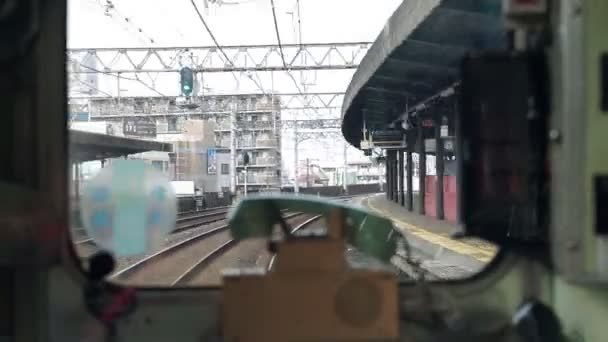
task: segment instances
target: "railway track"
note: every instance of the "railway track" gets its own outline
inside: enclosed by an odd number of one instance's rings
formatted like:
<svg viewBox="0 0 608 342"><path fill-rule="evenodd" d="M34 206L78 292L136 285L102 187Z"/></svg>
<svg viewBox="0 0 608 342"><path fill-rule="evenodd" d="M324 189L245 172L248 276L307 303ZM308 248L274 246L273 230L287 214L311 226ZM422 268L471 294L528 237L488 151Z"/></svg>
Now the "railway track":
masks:
<svg viewBox="0 0 608 342"><path fill-rule="evenodd" d="M197 212L188 212L179 215L176 221L176 227L173 229L172 234L178 232L223 220L231 207L219 207L217 208L212 208ZM88 237L84 228L80 227L73 228L73 240L75 245L78 246L90 244L94 245L94 241L89 237Z"/></svg>
<svg viewBox="0 0 608 342"><path fill-rule="evenodd" d="M319 215L316 215L292 229L291 233L294 234L306 227L310 225L311 223L315 222L321 218L323 216ZM273 254L270 258L266 267L266 271L271 271L274 265L276 254Z"/></svg>
<svg viewBox="0 0 608 342"><path fill-rule="evenodd" d="M198 285L217 285L221 277L220 270L234 263L229 258L220 263L220 258L227 255L229 251L233 251L235 255L241 255L243 251L238 251L238 246L251 247L246 245L257 244L252 250L258 259L258 254L266 253L265 242L257 241L247 241L239 242L231 238L227 224L211 230L197 234L183 241L174 244L129 266L118 271L111 275L111 280L133 284L160 285L169 286ZM297 213L290 213L285 216L286 221L294 227L293 232L299 231L317 220L322 216L313 216L309 214ZM219 261L212 271L213 277L202 276L204 278L214 278L204 282L200 281L201 275L217 261ZM275 256L268 256L273 263ZM272 268L268 262L268 269ZM303 218L305 222L300 222Z"/></svg>
<svg viewBox="0 0 608 342"><path fill-rule="evenodd" d="M271 269L275 258L266 251L266 244L258 241L245 241L238 243L232 240L227 225L222 223L231 207L219 207L196 213L183 213L177 220L176 227L166 241L166 247L147 256L134 258L117 258L117 271L111 277L114 281L127 282L131 285L141 285L180 286L186 284L207 285L218 285L221 281L221 270L226 267L216 267L214 260L218 258L231 258L241 266L249 266L254 264L262 269ZM76 232L80 230L75 228L73 238L77 253L81 258L84 268L88 268L86 260L99 250L92 239L88 238L84 230L80 229L81 236ZM295 232L318 220L319 216L307 215L300 213L291 213L286 217ZM339 201L350 201L354 195L334 198ZM244 260L242 255L249 255L249 260ZM184 269L181 265L190 265Z"/></svg>
<svg viewBox="0 0 608 342"><path fill-rule="evenodd" d="M179 214L176 222L176 226L171 233L175 233L194 228L204 225L223 220L226 216L231 207L227 206L228 207L221 207L211 208L196 212L187 212ZM81 227L77 227L72 230L73 234L72 238L76 246L94 245L94 241L86 235L85 229ZM336 200L349 200L355 196L343 196L341 197L337 197Z"/></svg>
<svg viewBox="0 0 608 342"><path fill-rule="evenodd" d="M222 220L225 218L230 208L231 207L223 207L219 208L215 208L204 211L197 213L191 214L187 214L181 217L178 217L176 224L176 228L174 228L173 233L189 229L214 222Z"/></svg>

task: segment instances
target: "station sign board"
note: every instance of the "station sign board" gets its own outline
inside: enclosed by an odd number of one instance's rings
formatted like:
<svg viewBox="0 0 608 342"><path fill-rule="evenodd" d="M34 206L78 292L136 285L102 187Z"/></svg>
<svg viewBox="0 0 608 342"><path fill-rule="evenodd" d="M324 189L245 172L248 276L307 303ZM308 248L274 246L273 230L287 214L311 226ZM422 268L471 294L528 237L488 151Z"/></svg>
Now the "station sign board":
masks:
<svg viewBox="0 0 608 342"><path fill-rule="evenodd" d="M379 141L391 141L402 140L403 134L403 132L399 130L375 130L371 132L372 138L374 142Z"/></svg>
<svg viewBox="0 0 608 342"><path fill-rule="evenodd" d="M433 137L433 139L424 139L424 148L425 152L435 152L436 150L436 141Z"/></svg>
<svg viewBox="0 0 608 342"><path fill-rule="evenodd" d="M435 123L433 119L423 119L421 122L422 127L428 128L436 126L435 125Z"/></svg>
<svg viewBox="0 0 608 342"><path fill-rule="evenodd" d="M441 143L445 152L455 152L455 142L454 137L447 137L441 139ZM424 141L425 151L428 152L436 152L437 148L437 143L436 139L432 138L430 139L425 139Z"/></svg>
<svg viewBox="0 0 608 342"><path fill-rule="evenodd" d="M207 151L207 174L212 175L218 174L217 173L217 152L215 148L208 148Z"/></svg>
<svg viewBox="0 0 608 342"><path fill-rule="evenodd" d="M156 122L152 120L140 118L125 118L123 121L123 134L127 136L153 137L156 137L157 133L157 129Z"/></svg>
<svg viewBox="0 0 608 342"><path fill-rule="evenodd" d="M70 111L72 112L68 112L68 121L72 122L75 121L82 122L86 122L90 120L90 116L89 112L79 111Z"/></svg>
<svg viewBox="0 0 608 342"><path fill-rule="evenodd" d="M449 152L455 152L455 141L454 137L447 137L443 139L443 145L444 151Z"/></svg>
<svg viewBox="0 0 608 342"><path fill-rule="evenodd" d="M547 0L503 0L503 9L504 13L508 16L520 16L541 15L546 13L548 9L548 5Z"/></svg>
<svg viewBox="0 0 608 342"><path fill-rule="evenodd" d="M405 134L400 130L376 130L371 132L371 147L381 148L386 149L402 149L407 147L405 138Z"/></svg>

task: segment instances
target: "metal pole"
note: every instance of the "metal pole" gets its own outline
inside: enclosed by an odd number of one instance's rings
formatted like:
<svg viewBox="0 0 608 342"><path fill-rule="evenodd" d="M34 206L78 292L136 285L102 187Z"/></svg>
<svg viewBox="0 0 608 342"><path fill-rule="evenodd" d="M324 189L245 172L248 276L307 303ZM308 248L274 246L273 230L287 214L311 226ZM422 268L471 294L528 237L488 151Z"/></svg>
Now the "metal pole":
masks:
<svg viewBox="0 0 608 342"><path fill-rule="evenodd" d="M407 195L407 207L408 211L412 212L414 207L413 196L413 166L412 153L413 147L408 143L406 155L407 160L406 161L406 169L407 183L406 187Z"/></svg>
<svg viewBox="0 0 608 342"><path fill-rule="evenodd" d="M294 191L295 193L299 193L299 182L298 155L298 145L299 139L298 134L298 130L297 113L294 128L294 133L295 137L294 142L294 174L295 178L294 185Z"/></svg>
<svg viewBox="0 0 608 342"><path fill-rule="evenodd" d="M381 163L379 162L378 161L376 167L377 169L379 185L379 191L382 192L383 190L383 181L381 171Z"/></svg>
<svg viewBox="0 0 608 342"><path fill-rule="evenodd" d="M396 171L397 170L396 165L396 150L387 150L387 161L389 173L390 180L389 191L389 200L394 202L397 197L397 186L398 188Z"/></svg>
<svg viewBox="0 0 608 342"><path fill-rule="evenodd" d="M248 176L247 165L245 165L244 168L245 177L244 182L244 196L247 196L248 188L247 190Z"/></svg>
<svg viewBox="0 0 608 342"><path fill-rule="evenodd" d="M387 199L390 200L392 195L391 194L392 184L391 167L390 154L388 150L386 152L386 169L387 187L386 191L387 195Z"/></svg>
<svg viewBox="0 0 608 342"><path fill-rule="evenodd" d="M419 123L418 128L418 132L417 141L419 157L419 195L418 193L419 201L419 214L424 216L425 212L425 196L426 166L426 157L424 133L424 129L421 123Z"/></svg>
<svg viewBox="0 0 608 342"><path fill-rule="evenodd" d="M436 173L436 187L435 191L436 205L436 215L437 219L442 220L444 219L443 187L444 165L444 157L442 140L441 135L441 127L442 123L441 116L442 115L436 114L434 119L435 123L435 151Z"/></svg>
<svg viewBox="0 0 608 342"><path fill-rule="evenodd" d="M398 155L398 173L399 181L398 179L399 187L399 194L398 192L399 198L399 203L401 206L405 206L405 194L404 173L404 150L400 149L399 149L397 153Z"/></svg>
<svg viewBox="0 0 608 342"><path fill-rule="evenodd" d="M120 105L121 88L120 90L120 80L121 76L120 73L117 73L117 78L116 76L117 84L117 101Z"/></svg>
<svg viewBox="0 0 608 342"><path fill-rule="evenodd" d="M74 192L75 198L78 200L80 197L80 164L81 163L77 162L73 165L73 171L74 179L73 177Z"/></svg>
<svg viewBox="0 0 608 342"><path fill-rule="evenodd" d="M179 175L179 144L177 150L176 148L175 157L176 155L175 164L175 180L180 180Z"/></svg>
<svg viewBox="0 0 608 342"><path fill-rule="evenodd" d="M461 157L463 154L460 148L460 142L462 138L461 133L462 128L461 126L462 124L459 113L460 109L459 108L458 96L454 96L453 104L454 126L454 132L453 134L456 138L454 149L454 153L456 160L456 205L456 222L461 225L462 221L462 201L463 203L462 192L463 185L462 182L462 161Z"/></svg>
<svg viewBox="0 0 608 342"><path fill-rule="evenodd" d="M231 187L231 191L234 195L236 192L236 159L235 136L236 114L233 110L230 114L230 171Z"/></svg>
<svg viewBox="0 0 608 342"><path fill-rule="evenodd" d="M309 187L310 187L310 161L308 157L306 160L306 186Z"/></svg>
<svg viewBox="0 0 608 342"><path fill-rule="evenodd" d="M343 151L344 157L344 169L343 182L343 186L344 194L348 194L348 189L347 170L347 143L348 142L344 141L344 153Z"/></svg>
<svg viewBox="0 0 608 342"><path fill-rule="evenodd" d="M271 83L271 105L273 125L273 133L278 144L279 144L278 151L275 151L275 163L276 167L275 172L277 176L277 182L280 189L282 186L282 176L281 178L283 163L283 158L278 158L278 154L280 154L283 145L281 130L281 126L277 127L277 117L280 112L280 104L278 110L275 108L275 104L274 99L275 99L274 90L274 72L270 71ZM280 159L280 165L278 162Z"/></svg>

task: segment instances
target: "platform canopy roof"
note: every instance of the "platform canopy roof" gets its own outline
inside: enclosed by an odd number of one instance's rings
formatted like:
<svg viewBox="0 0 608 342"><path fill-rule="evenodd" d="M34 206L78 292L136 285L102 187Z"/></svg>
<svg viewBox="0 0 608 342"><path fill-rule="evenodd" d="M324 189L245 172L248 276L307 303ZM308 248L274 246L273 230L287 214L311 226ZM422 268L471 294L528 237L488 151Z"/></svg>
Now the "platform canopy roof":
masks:
<svg viewBox="0 0 608 342"><path fill-rule="evenodd" d="M70 157L73 162L80 162L98 160L109 158L116 158L128 155L150 151L172 152L172 144L145 140L121 137L103 134L93 133L75 130L69 130L70 152Z"/></svg>
<svg viewBox="0 0 608 342"><path fill-rule="evenodd" d="M410 108L435 95L458 81L460 60L469 51L484 49L505 48L506 38L500 15L500 0L405 0L394 13L360 64L351 81L346 92L342 108L342 132L347 141L357 148L360 144L364 118L368 129L383 129Z"/></svg>

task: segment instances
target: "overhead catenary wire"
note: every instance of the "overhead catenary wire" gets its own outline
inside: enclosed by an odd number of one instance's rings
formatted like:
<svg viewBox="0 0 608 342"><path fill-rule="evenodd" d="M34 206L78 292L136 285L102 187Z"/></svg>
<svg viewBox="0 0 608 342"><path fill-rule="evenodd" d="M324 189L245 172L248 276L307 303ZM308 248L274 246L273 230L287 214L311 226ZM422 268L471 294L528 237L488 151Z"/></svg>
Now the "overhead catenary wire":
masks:
<svg viewBox="0 0 608 342"><path fill-rule="evenodd" d="M155 44L157 42L141 28L134 23L131 18L125 16L120 13L113 2L108 0L105 1L104 5L101 0L97 0L98 3L105 11L110 17L115 18L110 14L110 10L115 13L118 19L134 28L139 34L145 38L145 43Z"/></svg>
<svg viewBox="0 0 608 342"><path fill-rule="evenodd" d="M72 79L76 81L81 84L82 84L87 87L98 92L108 96L111 97L113 97L114 96L108 93L81 80L77 78Z"/></svg>
<svg viewBox="0 0 608 342"><path fill-rule="evenodd" d="M218 42L213 33L206 22L204 18L200 12L194 0L190 0L191 3L200 20L214 44L222 54L230 65L232 67L236 66L235 65L225 52L222 47Z"/></svg>
<svg viewBox="0 0 608 342"><path fill-rule="evenodd" d="M284 57L284 54L281 42L280 35L278 27L277 18L275 9L274 0L270 0L271 4L273 18L275 31L280 53L281 59L284 67L287 68L287 64Z"/></svg>
<svg viewBox="0 0 608 342"><path fill-rule="evenodd" d="M152 87L137 77L135 78L126 77L118 74L101 70L88 66L85 65L78 61L76 61L80 66L91 71L107 75L126 80L134 81L138 82L150 90L151 90L159 95L163 97L166 97L166 95L162 93L153 87Z"/></svg>
<svg viewBox="0 0 608 342"><path fill-rule="evenodd" d="M283 65L287 70L286 72L287 74L293 82L301 96L303 92L298 83L293 76L290 71L285 60L279 31L278 26L275 8L274 1L275 0L271 0L271 5L273 17L275 32L279 49L279 51ZM301 47L301 38L300 40L300 49Z"/></svg>
<svg viewBox="0 0 608 342"><path fill-rule="evenodd" d="M271 5L273 17L275 32L279 49L279 51L283 65L287 69L286 72L287 74L293 82L298 92L302 96L304 96L304 92L300 86L295 78L290 71L285 60L281 42L280 37L275 9L274 0L271 0ZM311 100L310 99L306 105L310 105ZM302 43L300 38L300 49ZM301 21L298 17L298 23ZM298 16L299 14L299 8L298 9ZM299 6L299 1L297 5Z"/></svg>
<svg viewBox="0 0 608 342"><path fill-rule="evenodd" d="M300 1L298 0L296 0L297 11L297 15L298 31L299 41L298 41L300 49L302 49L302 38L301 19L301 14Z"/></svg>
<svg viewBox="0 0 608 342"><path fill-rule="evenodd" d="M218 42L215 36L208 25L204 18L200 12L194 0L190 0L190 4L191 3L197 15L214 44L220 52L224 57L229 65L234 68L236 66L231 59L226 53L222 47ZM262 92L265 95L267 95L262 86L249 75L249 77L254 83ZM232 73L233 77L234 77L238 84L239 80L233 71Z"/></svg>
<svg viewBox="0 0 608 342"><path fill-rule="evenodd" d="M102 6L109 15L111 9L115 13L119 20L122 19L121 23L125 23L129 25L135 29L139 34L145 38L143 41L144 44L156 44L156 40L133 22L132 18L122 15L118 10L113 2L109 0L106 0L105 5L101 3L101 0L97 0L100 6ZM157 72L155 77L151 77L149 73L148 75L153 84L160 74ZM110 13L110 17L114 18ZM141 83L144 84L147 88L147 84ZM154 91L158 93L155 89Z"/></svg>

